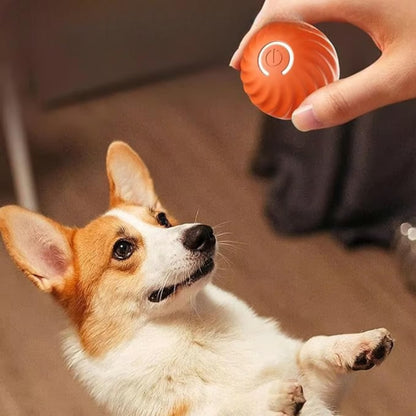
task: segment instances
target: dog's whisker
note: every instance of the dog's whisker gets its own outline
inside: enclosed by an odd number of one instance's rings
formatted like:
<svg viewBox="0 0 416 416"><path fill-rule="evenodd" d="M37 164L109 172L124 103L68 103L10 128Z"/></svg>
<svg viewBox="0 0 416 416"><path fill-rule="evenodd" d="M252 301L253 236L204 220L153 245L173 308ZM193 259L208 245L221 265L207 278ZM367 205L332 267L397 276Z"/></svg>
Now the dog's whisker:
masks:
<svg viewBox="0 0 416 416"><path fill-rule="evenodd" d="M228 266L232 266L232 263L230 259L226 257L223 253L219 252L218 253L218 254L222 261L223 260Z"/></svg>
<svg viewBox="0 0 416 416"><path fill-rule="evenodd" d="M168 279L169 281L170 273L167 273L163 281L163 283L158 291L157 295L157 299L161 299L164 288L165 289Z"/></svg>
<svg viewBox="0 0 416 416"><path fill-rule="evenodd" d="M243 247L243 245L238 245L234 242L230 242L224 241L226 242L219 241L218 244L220 248L220 249L237 251L245 249L247 247Z"/></svg>
<svg viewBox="0 0 416 416"><path fill-rule="evenodd" d="M233 243L220 242L219 245L220 248L235 249L240 249L242 248L237 246Z"/></svg>
<svg viewBox="0 0 416 416"><path fill-rule="evenodd" d="M212 227L215 231L218 228L222 227L227 224L229 224L232 222L230 221L225 221L223 222L218 224Z"/></svg>
<svg viewBox="0 0 416 416"><path fill-rule="evenodd" d="M220 232L222 233L217 233L216 236L218 238L225 235L230 235L233 233L229 232Z"/></svg>
<svg viewBox="0 0 416 416"><path fill-rule="evenodd" d="M167 286L167 282L168 283L170 279L173 274L173 272L169 270L164 279L163 284L160 288L157 293L157 299L161 299L162 297L163 292Z"/></svg>
<svg viewBox="0 0 416 416"><path fill-rule="evenodd" d="M221 272L229 270L229 267L227 267L217 266L217 271L220 271ZM216 276L216 280L218 280L217 278Z"/></svg>
<svg viewBox="0 0 416 416"><path fill-rule="evenodd" d="M222 244L224 243L227 244L232 244L248 246L248 243L234 240L228 240L218 239L218 242Z"/></svg>
<svg viewBox="0 0 416 416"><path fill-rule="evenodd" d="M195 223L196 223L198 218L199 212L199 208L198 208L195 215L194 222Z"/></svg>
<svg viewBox="0 0 416 416"><path fill-rule="evenodd" d="M220 250L228 252L234 252L232 253L238 252L242 252L240 251L244 248L240 246L237 246L233 243L224 243L220 242L218 245Z"/></svg>
<svg viewBox="0 0 416 416"><path fill-rule="evenodd" d="M202 318L197 308L196 302L195 301L195 297L191 297L190 299L190 303L192 308L194 311L196 316L201 320L202 320Z"/></svg>

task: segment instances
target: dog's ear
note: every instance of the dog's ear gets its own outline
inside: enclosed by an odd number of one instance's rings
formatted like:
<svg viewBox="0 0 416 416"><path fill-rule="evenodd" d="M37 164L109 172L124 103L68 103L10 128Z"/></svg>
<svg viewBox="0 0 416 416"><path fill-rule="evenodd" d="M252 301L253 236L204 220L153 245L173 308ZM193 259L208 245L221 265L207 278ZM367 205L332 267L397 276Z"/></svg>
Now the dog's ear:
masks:
<svg viewBox="0 0 416 416"><path fill-rule="evenodd" d="M132 204L157 209L159 204L157 195L154 190L153 182L148 169L145 164L136 152L124 142L117 141L110 144L107 154L107 174L109 182L110 192L110 208L122 203Z"/></svg>
<svg viewBox="0 0 416 416"><path fill-rule="evenodd" d="M70 240L74 230L63 226L43 216L16 206L7 206L0 209L0 230L7 250L20 269L26 274L29 279L45 292L50 292L54 289L58 290L63 287L66 278L73 274L73 258Z"/></svg>

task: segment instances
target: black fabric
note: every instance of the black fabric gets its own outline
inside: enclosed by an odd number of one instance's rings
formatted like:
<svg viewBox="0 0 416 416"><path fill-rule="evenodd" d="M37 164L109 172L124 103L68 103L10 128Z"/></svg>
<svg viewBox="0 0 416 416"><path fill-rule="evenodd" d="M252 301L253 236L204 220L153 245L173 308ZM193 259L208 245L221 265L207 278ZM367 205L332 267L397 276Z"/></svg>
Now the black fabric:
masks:
<svg viewBox="0 0 416 416"><path fill-rule="evenodd" d="M254 173L271 178L272 182L266 206L266 212L277 231L288 233L302 233L320 230L331 230L335 236L348 246L370 243L388 247L392 240L395 226L399 221L416 216L416 101L408 101L372 112L345 125L329 129L305 133L298 132L290 122L265 117L261 134L261 139L252 166ZM349 56L352 61L343 61L348 73L356 72L359 68L368 64L368 58L374 59L374 55L362 51L363 55ZM343 29L332 36L345 41L350 29ZM350 39L358 40L361 35L354 31ZM364 55L365 59L357 62Z"/></svg>

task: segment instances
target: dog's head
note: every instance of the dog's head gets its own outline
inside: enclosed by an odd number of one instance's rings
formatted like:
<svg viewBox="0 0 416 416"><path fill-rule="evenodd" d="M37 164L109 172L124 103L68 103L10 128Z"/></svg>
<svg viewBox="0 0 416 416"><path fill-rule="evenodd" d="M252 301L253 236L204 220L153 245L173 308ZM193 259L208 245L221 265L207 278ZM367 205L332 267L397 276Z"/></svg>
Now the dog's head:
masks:
<svg viewBox="0 0 416 416"><path fill-rule="evenodd" d="M207 282L214 268L216 241L212 228L201 224L179 224L163 208L155 192L149 171L138 155L126 143L114 142L109 148L107 156L107 171L110 188L110 210L83 228L69 228L40 215L15 206L7 206L0 209L0 229L7 249L19 268L43 291L52 293L68 313L78 331L84 348L91 354L98 354L111 348L131 335L140 323L159 318L188 307L192 299Z"/></svg>

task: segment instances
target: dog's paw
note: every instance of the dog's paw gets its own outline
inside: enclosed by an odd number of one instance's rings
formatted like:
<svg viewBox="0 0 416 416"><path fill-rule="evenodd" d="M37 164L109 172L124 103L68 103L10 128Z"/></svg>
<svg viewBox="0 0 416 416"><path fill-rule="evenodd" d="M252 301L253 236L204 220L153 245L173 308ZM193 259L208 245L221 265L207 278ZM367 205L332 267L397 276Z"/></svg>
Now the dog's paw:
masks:
<svg viewBox="0 0 416 416"><path fill-rule="evenodd" d="M305 402L302 386L296 381L289 380L284 382L277 382L272 385L269 392L269 410L274 411L276 416L295 416L299 414Z"/></svg>
<svg viewBox="0 0 416 416"><path fill-rule="evenodd" d="M365 332L363 341L359 346L358 352L351 367L352 371L367 370L382 363L392 350L394 343L390 333L386 329L382 328L383 329L377 329Z"/></svg>

